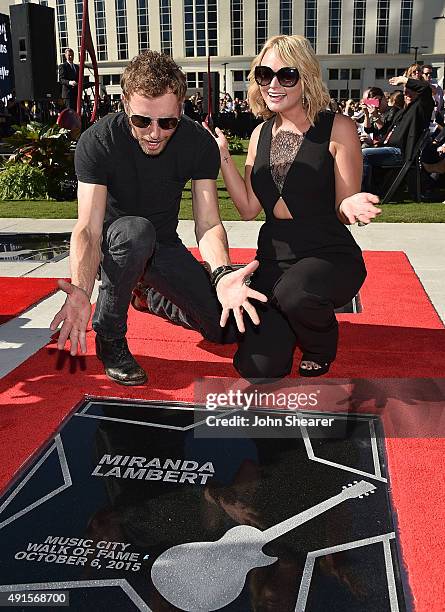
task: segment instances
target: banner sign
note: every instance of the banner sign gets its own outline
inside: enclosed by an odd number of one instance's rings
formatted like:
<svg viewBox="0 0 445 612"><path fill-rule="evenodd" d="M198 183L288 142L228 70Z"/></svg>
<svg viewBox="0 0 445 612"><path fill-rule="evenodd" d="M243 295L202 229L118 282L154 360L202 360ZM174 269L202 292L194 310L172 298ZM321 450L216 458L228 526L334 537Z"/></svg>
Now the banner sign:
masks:
<svg viewBox="0 0 445 612"><path fill-rule="evenodd" d="M9 16L0 13L0 99L6 98L12 94L13 86L13 63L10 30L10 23Z"/></svg>

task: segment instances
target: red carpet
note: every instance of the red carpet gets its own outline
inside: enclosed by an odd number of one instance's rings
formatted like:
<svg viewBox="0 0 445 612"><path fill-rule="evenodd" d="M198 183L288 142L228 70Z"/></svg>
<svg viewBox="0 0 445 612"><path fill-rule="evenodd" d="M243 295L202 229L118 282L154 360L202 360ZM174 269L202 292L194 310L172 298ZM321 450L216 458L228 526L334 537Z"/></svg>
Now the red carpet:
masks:
<svg viewBox="0 0 445 612"><path fill-rule="evenodd" d="M26 277L22 278L2 277L0 280L0 295L2 296L0 304L0 324L12 319L54 292L58 289L57 280L50 278L34 278Z"/></svg>
<svg viewBox="0 0 445 612"><path fill-rule="evenodd" d="M53 344L44 348L1 381L0 443L3 450L0 478L1 489L19 467L47 438L84 394L113 397L192 401L194 379L204 376L237 377L231 363L234 346L219 347L201 340L197 333L184 330L159 319L131 310L128 335L130 347L141 364L149 373L150 381L147 387L123 388L107 380L94 354L94 334L89 334L88 355L81 359L72 359L65 354L59 356ZM445 373L445 329L404 254L397 252L366 252L368 277L361 293L363 313L340 315L340 340L338 357L329 374L333 378L438 378ZM417 398L414 392L400 408L398 417L407 418L411 428L409 438L387 438L386 444L393 502L397 514L402 552L417 610L423 612L439 612L445 609L444 547L445 503L445 423L439 424L431 431L431 419L423 418L432 409L425 396ZM233 261L249 261L254 251L234 250ZM387 433L393 424L384 416L383 420ZM296 355L294 377L300 355ZM362 407L366 412L367 406L364 400Z"/></svg>

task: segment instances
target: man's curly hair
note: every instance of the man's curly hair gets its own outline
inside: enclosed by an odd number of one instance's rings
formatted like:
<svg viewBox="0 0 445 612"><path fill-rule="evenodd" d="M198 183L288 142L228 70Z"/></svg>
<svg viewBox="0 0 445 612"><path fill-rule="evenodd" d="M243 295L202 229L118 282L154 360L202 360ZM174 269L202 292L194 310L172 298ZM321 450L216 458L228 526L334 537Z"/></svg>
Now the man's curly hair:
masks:
<svg viewBox="0 0 445 612"><path fill-rule="evenodd" d="M177 97L179 101L183 101L185 97L187 89L186 76L170 56L152 50L146 50L132 59L123 72L121 80L121 86L124 96L128 99L132 94L136 93L148 97L158 97L170 92L174 93Z"/></svg>

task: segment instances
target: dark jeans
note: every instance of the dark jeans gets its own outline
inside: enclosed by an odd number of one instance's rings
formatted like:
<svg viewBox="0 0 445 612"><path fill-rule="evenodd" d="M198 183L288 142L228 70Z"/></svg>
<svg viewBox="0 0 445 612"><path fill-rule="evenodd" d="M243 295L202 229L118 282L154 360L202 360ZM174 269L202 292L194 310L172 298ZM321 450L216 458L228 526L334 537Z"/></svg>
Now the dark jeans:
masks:
<svg viewBox="0 0 445 612"><path fill-rule="evenodd" d="M104 230L102 246L103 258L101 269L101 285L93 319L93 328L98 334L107 338L122 338L127 332L127 314L133 289L142 276L144 283L153 288L165 298L164 303L171 302L182 310L191 326L202 334L208 340L219 343L235 342L238 338L234 321L230 320L223 329L219 325L221 307L208 275L202 264L196 260L178 238L176 242L165 244L156 242L156 232L151 222L141 217L128 216L117 219Z"/></svg>
<svg viewBox="0 0 445 612"><path fill-rule="evenodd" d="M363 161L363 173L361 191L373 193L376 189L376 187L372 181L372 171L373 167L390 166L396 166L403 161L401 150L399 148L384 146L383 147L367 148L362 149Z"/></svg>

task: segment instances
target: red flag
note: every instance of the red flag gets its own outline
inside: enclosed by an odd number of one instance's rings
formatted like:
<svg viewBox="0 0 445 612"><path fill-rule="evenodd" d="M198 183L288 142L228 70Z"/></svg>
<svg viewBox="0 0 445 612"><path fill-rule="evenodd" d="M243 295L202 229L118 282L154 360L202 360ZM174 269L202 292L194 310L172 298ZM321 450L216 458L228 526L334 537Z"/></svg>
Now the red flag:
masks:
<svg viewBox="0 0 445 612"><path fill-rule="evenodd" d="M90 123L94 122L96 117L99 100L99 79L97 61L90 28L88 12L88 0L83 0L82 31L79 70L78 95L77 100L77 112L80 117L81 113L83 88L83 82L85 59L86 51L88 51L93 66L94 76L94 103Z"/></svg>

